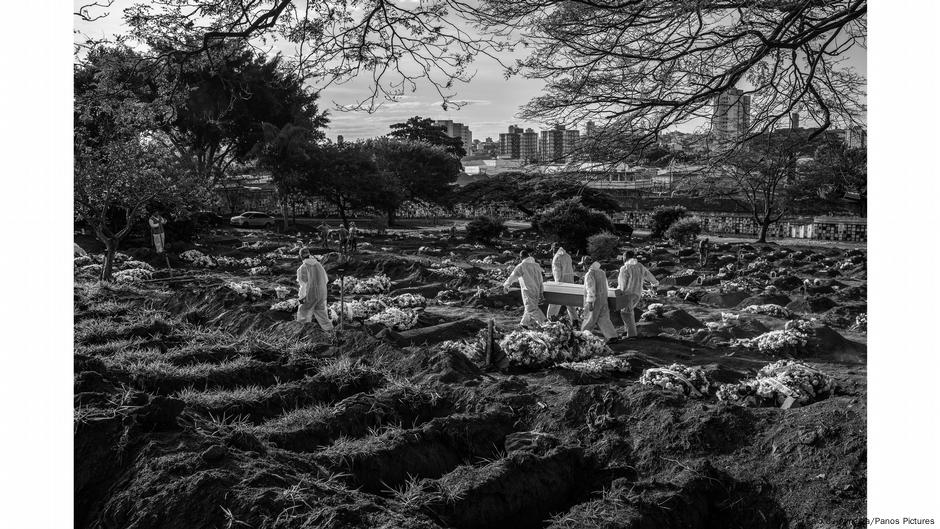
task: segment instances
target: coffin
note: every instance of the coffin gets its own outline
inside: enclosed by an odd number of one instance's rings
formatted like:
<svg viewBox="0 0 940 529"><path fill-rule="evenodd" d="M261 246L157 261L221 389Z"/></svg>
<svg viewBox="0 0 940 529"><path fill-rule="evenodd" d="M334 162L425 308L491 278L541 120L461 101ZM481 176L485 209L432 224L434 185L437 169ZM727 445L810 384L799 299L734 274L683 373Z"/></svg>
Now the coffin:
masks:
<svg viewBox="0 0 940 529"><path fill-rule="evenodd" d="M584 286L581 284L546 281L543 285L543 290L546 301L550 304L573 306L581 307L584 303ZM627 296L620 291L608 287L608 305L612 311L618 311L627 307Z"/></svg>

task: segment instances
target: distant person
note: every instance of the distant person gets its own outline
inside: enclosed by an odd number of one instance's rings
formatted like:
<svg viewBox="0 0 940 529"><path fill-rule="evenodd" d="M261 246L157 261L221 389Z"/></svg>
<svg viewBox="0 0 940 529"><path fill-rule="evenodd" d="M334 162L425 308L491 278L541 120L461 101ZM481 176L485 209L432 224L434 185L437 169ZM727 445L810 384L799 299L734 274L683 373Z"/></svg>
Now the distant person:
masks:
<svg viewBox="0 0 940 529"><path fill-rule="evenodd" d="M591 331L597 326L605 338L610 342L618 336L610 318L610 312L608 304L608 285L606 275L597 261L591 262L586 259L580 263L585 267L584 286L584 307L583 322L581 326L581 331Z"/></svg>
<svg viewBox="0 0 940 529"><path fill-rule="evenodd" d="M453 222L450 228L450 238L452 239L456 239L457 237L457 229L456 222Z"/></svg>
<svg viewBox="0 0 940 529"><path fill-rule="evenodd" d="M159 210L155 210L148 220L156 253L160 254L164 253L165 236L164 227L166 220L161 214Z"/></svg>
<svg viewBox="0 0 940 529"><path fill-rule="evenodd" d="M626 250L623 254L623 265L620 269L618 277L618 289L627 297L627 304L621 311L621 316L624 322L627 337L634 337L638 334L635 321L634 311L642 296L644 282L648 282L654 286L660 284L654 275L642 264L638 262L634 250Z"/></svg>
<svg viewBox="0 0 940 529"><path fill-rule="evenodd" d="M698 250L699 256L700 267L704 268L707 264L710 248L710 243L708 238L704 238L700 241Z"/></svg>
<svg viewBox="0 0 940 529"><path fill-rule="evenodd" d="M349 232L345 225L340 224L335 233L336 233L340 251L342 253L347 253L347 249Z"/></svg>
<svg viewBox="0 0 940 529"><path fill-rule="evenodd" d="M347 244L349 251L354 252L357 248L357 240L359 236L359 230L357 227L355 222L351 222L348 233Z"/></svg>
<svg viewBox="0 0 940 529"><path fill-rule="evenodd" d="M324 331L333 330L333 325L327 311L326 303L327 299L327 275L321 263L315 258L311 256L309 249L303 247L299 253L302 262L297 271L297 281L299 285L299 299L300 303L297 314L297 321L310 322L315 318L317 322Z"/></svg>
<svg viewBox="0 0 940 529"><path fill-rule="evenodd" d="M522 260L514 269L503 285L505 291L508 292L511 284L517 280L520 287L525 312L520 322L521 326L528 326L534 323L543 323L547 320L544 314L538 306L543 294L543 273L542 269L527 250L522 250L519 255Z"/></svg>
<svg viewBox="0 0 940 529"><path fill-rule="evenodd" d="M330 248L329 241L330 234L331 230L328 224L324 220L318 228L320 235L320 241L323 246L328 249Z"/></svg>
<svg viewBox="0 0 940 529"><path fill-rule="evenodd" d="M557 282L574 283L574 270L571 257L563 248L553 243L552 248L557 247L551 264L553 278ZM546 315L549 320L553 320L557 316L561 309L561 305L551 304L547 308ZM566 306L568 315L573 325L576 325L579 319L576 306Z"/></svg>

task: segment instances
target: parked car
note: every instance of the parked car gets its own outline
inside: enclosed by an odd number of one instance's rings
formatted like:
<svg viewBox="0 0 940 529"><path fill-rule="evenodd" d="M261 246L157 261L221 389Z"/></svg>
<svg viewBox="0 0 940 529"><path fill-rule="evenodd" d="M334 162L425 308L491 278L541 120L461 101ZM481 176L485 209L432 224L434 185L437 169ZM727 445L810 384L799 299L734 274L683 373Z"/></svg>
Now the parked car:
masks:
<svg viewBox="0 0 940 529"><path fill-rule="evenodd" d="M232 225L246 227L255 227L270 228L275 225L276 219L272 216L262 212L250 211L231 218L230 221Z"/></svg>

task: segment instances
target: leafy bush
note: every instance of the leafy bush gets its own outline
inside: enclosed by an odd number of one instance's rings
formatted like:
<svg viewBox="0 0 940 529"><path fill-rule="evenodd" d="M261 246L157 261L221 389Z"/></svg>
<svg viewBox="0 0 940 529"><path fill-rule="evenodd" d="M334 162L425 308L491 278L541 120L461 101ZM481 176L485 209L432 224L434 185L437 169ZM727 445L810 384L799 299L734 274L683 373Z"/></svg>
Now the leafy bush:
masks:
<svg viewBox="0 0 940 529"><path fill-rule="evenodd" d="M368 221L367 226L374 230L378 233L383 233L387 230L388 226L388 220L387 216L383 215L378 215L373 217Z"/></svg>
<svg viewBox="0 0 940 529"><path fill-rule="evenodd" d="M701 232L701 221L696 217L686 217L676 221L666 230L665 235L668 239L675 241L680 244L687 244L695 239Z"/></svg>
<svg viewBox="0 0 940 529"><path fill-rule="evenodd" d="M567 248L582 251L586 250L588 237L605 231L613 232L614 228L610 219L606 214L589 209L582 204L578 197L558 202L537 214L533 220L533 227L542 234L551 237L560 242Z"/></svg>
<svg viewBox="0 0 940 529"><path fill-rule="evenodd" d="M588 253L596 259L609 259L613 257L617 254L618 247L620 243L620 237L610 232L605 231L588 237L587 247Z"/></svg>
<svg viewBox="0 0 940 529"><path fill-rule="evenodd" d="M655 238L659 238L663 237L670 226L680 219L688 215L686 208L682 206L660 206L655 208L652 215L650 228L651 230L651 237Z"/></svg>
<svg viewBox="0 0 940 529"><path fill-rule="evenodd" d="M502 234L505 228L503 219L487 216L479 216L469 222L466 227L466 236L469 241L473 242L490 243Z"/></svg>

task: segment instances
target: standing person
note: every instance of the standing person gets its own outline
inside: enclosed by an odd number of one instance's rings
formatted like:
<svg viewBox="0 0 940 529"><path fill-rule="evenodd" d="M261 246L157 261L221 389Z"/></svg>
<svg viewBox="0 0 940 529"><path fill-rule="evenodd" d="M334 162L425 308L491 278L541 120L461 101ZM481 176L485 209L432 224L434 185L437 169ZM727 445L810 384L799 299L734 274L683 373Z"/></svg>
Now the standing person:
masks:
<svg viewBox="0 0 940 529"><path fill-rule="evenodd" d="M331 230L328 224L324 220L319 227L319 230L321 243L325 248L329 249L329 238Z"/></svg>
<svg viewBox="0 0 940 529"><path fill-rule="evenodd" d="M348 248L347 248L349 232L346 227L341 223L336 231L340 252L344 254L347 253Z"/></svg>
<svg viewBox="0 0 940 529"><path fill-rule="evenodd" d="M637 261L634 250L626 250L623 254L623 265L620 269L618 277L618 290L622 291L627 297L627 305L620 313L624 323L627 337L637 337L634 309L638 304L642 295L644 281L648 282L655 286L659 284L658 280L653 275L645 266Z"/></svg>
<svg viewBox="0 0 940 529"><path fill-rule="evenodd" d="M333 330L333 325L328 315L326 306L327 296L327 275L321 263L311 255L309 249L303 247L299 253L302 262L297 271L297 281L299 285L299 299L300 303L297 314L297 321L310 322L315 318L317 322L324 331Z"/></svg>
<svg viewBox="0 0 940 529"><path fill-rule="evenodd" d="M450 238L452 239L456 239L457 237L457 231L456 222L453 222L450 228Z"/></svg>
<svg viewBox="0 0 940 529"><path fill-rule="evenodd" d="M508 293L511 283L517 280L520 287L525 312L520 322L521 326L529 326L532 322L543 323L547 320L538 305L543 295L543 272L541 268L527 250L521 250L520 255L521 261L514 269L503 285L504 289Z"/></svg>
<svg viewBox="0 0 940 529"><path fill-rule="evenodd" d="M553 278L556 282L574 283L574 270L571 257L566 252L563 247L558 247L554 254L551 265ZM561 309L561 305L554 304L550 304L547 309L546 314L547 318L551 320L557 316ZM566 306L569 317L573 325L577 325L578 321L577 307L571 306ZM553 243L552 247L553 249L558 245Z"/></svg>
<svg viewBox="0 0 940 529"><path fill-rule="evenodd" d="M154 245L157 253L160 254L164 253L165 236L164 227L166 223L166 219L162 217L161 212L157 210L149 217L148 222L150 227Z"/></svg>
<svg viewBox="0 0 940 529"><path fill-rule="evenodd" d="M359 233L359 231L355 223L356 222L352 222L349 229L347 243L349 251L353 252L356 251L357 244L357 240Z"/></svg>
<svg viewBox="0 0 940 529"><path fill-rule="evenodd" d="M706 266L708 259L710 247L710 243L708 238L703 238L699 244L699 255L700 267L704 268Z"/></svg>
<svg viewBox="0 0 940 529"><path fill-rule="evenodd" d="M618 336L610 318L610 311L608 303L608 285L606 275L597 260L587 266L588 260L583 260L583 264L586 268L584 279L584 310L583 321L581 331L590 331L597 326L609 343Z"/></svg>

